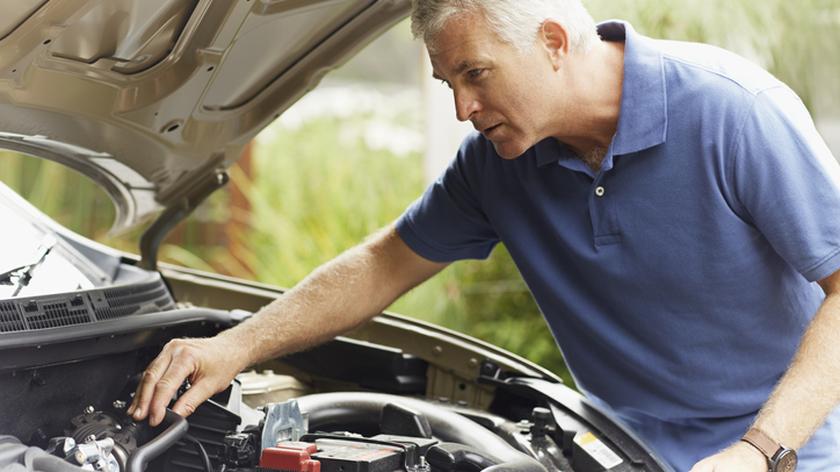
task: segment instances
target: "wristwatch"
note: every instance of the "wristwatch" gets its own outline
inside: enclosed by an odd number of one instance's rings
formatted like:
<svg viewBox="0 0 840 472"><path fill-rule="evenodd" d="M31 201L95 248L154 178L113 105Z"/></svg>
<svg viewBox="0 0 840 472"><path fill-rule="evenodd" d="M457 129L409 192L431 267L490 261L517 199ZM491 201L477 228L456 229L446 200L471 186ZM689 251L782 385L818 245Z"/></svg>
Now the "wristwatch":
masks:
<svg viewBox="0 0 840 472"><path fill-rule="evenodd" d="M761 452L768 461L768 472L791 472L795 471L798 461L796 452L779 444L762 431L756 428L751 428L747 432L741 439Z"/></svg>

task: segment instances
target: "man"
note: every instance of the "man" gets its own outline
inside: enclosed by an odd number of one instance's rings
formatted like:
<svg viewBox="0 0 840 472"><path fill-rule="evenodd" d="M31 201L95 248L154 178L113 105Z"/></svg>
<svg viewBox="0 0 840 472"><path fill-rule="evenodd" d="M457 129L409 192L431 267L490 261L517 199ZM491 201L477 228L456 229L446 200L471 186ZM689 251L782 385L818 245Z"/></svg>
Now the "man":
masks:
<svg viewBox="0 0 840 472"><path fill-rule="evenodd" d="M838 168L796 95L772 76L736 56L709 46L647 39L620 21L595 25L578 0L416 0L412 17L414 34L425 40L436 76L452 87L458 119L471 121L479 133L469 136L443 176L390 228L320 268L249 321L214 338L172 341L148 368L130 411L138 421L148 415L154 425L183 379L189 377L193 387L176 402L175 411L187 415L247 365L322 342L369 319L403 293L460 258L485 258L499 240L506 244L545 315L581 388L596 402L610 408L679 471L781 471L797 449L802 471L840 470L840 415L830 413L840 400L840 196Z"/></svg>

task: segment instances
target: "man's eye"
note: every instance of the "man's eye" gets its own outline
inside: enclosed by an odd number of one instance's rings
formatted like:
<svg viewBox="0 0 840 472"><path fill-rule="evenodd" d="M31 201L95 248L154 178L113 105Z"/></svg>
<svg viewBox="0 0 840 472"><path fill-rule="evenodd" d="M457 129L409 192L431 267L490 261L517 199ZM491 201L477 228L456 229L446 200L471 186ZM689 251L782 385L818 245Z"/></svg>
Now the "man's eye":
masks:
<svg viewBox="0 0 840 472"><path fill-rule="evenodd" d="M486 71L486 69L478 68L476 69L472 69L467 72L467 74L470 80L474 80L480 78Z"/></svg>

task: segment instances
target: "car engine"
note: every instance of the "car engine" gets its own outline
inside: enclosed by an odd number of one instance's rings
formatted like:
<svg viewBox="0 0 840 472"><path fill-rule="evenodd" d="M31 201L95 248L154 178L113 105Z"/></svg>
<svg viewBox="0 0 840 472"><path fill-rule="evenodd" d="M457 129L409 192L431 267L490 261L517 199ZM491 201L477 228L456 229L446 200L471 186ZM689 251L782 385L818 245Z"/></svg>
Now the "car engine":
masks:
<svg viewBox="0 0 840 472"><path fill-rule="evenodd" d="M74 415L63 419L53 417L40 423L34 418L21 418L35 426L26 445L13 436L0 436L0 470L139 472L145 470L169 472L182 471L242 471L359 472L399 471L413 472L498 470L557 471L644 470L613 467L628 463L589 433L594 441L571 435L555 423L551 409L535 406L529 418L514 423L488 413L427 400L373 392L336 392L312 394L252 408L243 401L241 381L235 381L228 389L201 405L187 420L168 410L163 423L155 428L134 421L124 412L131 396L129 388L101 409L89 404ZM134 376L127 386L134 387L138 376ZM586 445L601 443L601 448Z"/></svg>

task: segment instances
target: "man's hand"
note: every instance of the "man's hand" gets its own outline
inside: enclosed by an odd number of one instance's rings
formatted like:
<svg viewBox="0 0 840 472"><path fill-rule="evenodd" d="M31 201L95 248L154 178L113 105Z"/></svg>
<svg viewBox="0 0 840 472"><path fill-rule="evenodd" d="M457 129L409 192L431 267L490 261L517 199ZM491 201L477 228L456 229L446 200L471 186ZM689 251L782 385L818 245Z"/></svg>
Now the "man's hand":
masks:
<svg viewBox="0 0 840 472"><path fill-rule="evenodd" d="M178 400L172 410L182 416L188 416L203 402L215 394L225 389L239 372L247 366L240 346L232 345L228 339L218 336L213 338L176 339L169 342L154 361L152 361L144 372L132 403L127 411L137 422L148 417L150 425L157 426L164 418L165 409L185 379L189 379L191 386Z"/></svg>
<svg viewBox="0 0 840 472"><path fill-rule="evenodd" d="M745 442L739 441L739 442L722 451L699 462L693 466L690 472L766 472L768 469L767 459L758 450Z"/></svg>

